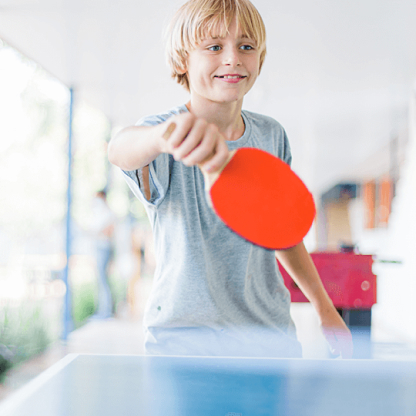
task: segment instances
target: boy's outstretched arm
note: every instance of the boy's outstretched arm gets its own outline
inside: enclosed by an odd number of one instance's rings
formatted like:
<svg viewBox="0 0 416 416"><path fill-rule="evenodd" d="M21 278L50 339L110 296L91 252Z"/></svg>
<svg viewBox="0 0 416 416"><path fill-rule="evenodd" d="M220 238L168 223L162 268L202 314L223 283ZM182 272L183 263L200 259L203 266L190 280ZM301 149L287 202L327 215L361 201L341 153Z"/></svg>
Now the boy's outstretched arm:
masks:
<svg viewBox="0 0 416 416"><path fill-rule="evenodd" d="M291 248L283 250L276 250L276 257L281 264L292 278L315 308L318 314L323 332L331 348L333 354L341 354L342 358L352 358L353 349L352 338L350 331L334 306L323 285L312 259L306 249L303 242Z"/></svg>
<svg viewBox="0 0 416 416"><path fill-rule="evenodd" d="M108 157L110 162L124 170L135 170L145 167L162 153L168 153L173 155L176 161L180 161L187 166L209 163L212 172L218 171L228 159L228 149L224 138L216 126L189 113L184 113L172 117L156 126L131 126L123 129L111 139L108 148ZM176 126L173 130L168 132L171 125Z"/></svg>
<svg viewBox="0 0 416 416"><path fill-rule="evenodd" d="M126 171L130 171L142 168L143 172L143 188L146 199L150 201L149 172L148 165L162 153L168 153L173 155L176 161L180 161L187 166L192 166L198 164L208 163L210 171L214 172L223 166L228 156L228 149L223 136L219 132L217 127L189 113L185 113L170 118L165 122L155 126L131 126L123 129L111 139L108 148L108 158L111 163ZM171 126L175 127L171 131Z"/></svg>
<svg viewBox="0 0 416 416"><path fill-rule="evenodd" d="M130 126L123 129L114 136L111 140L108 147L108 158L111 163L126 171L139 169L147 165L155 159L160 154L164 151L162 135L166 129L165 123L154 126Z"/></svg>

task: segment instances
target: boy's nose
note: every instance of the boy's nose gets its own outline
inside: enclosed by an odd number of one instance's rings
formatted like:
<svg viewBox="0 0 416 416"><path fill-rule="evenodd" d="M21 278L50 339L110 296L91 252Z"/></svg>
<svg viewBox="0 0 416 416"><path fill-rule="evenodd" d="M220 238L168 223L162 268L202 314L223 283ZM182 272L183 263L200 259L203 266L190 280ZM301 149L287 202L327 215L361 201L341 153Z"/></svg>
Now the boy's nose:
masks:
<svg viewBox="0 0 416 416"><path fill-rule="evenodd" d="M241 65L241 62L239 56L238 51L234 50L227 50L229 51L225 51L224 55L223 64L225 65L229 65L234 66Z"/></svg>

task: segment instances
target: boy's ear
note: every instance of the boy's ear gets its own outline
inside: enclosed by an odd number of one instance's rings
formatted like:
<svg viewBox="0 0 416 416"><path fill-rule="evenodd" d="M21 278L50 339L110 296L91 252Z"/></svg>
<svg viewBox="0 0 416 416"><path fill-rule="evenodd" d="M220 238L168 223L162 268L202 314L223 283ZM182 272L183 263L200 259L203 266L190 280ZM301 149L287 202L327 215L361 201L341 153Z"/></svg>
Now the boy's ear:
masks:
<svg viewBox="0 0 416 416"><path fill-rule="evenodd" d="M180 63L179 61L175 68L178 74L182 75L186 74L188 70L187 67L187 58L182 59Z"/></svg>
<svg viewBox="0 0 416 416"><path fill-rule="evenodd" d="M176 69L177 73L178 73L182 75L186 73L187 71L186 65L183 67L176 67Z"/></svg>

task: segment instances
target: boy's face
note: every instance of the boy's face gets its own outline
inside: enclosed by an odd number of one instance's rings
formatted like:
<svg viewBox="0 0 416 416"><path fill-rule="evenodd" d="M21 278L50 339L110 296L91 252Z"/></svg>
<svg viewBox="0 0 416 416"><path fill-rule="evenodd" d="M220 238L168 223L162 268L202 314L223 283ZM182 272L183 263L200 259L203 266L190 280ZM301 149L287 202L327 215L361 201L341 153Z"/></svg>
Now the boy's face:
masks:
<svg viewBox="0 0 416 416"><path fill-rule="evenodd" d="M187 61L187 74L190 84L191 98L205 99L214 102L222 103L242 101L245 94L250 90L258 76L260 61L260 53L254 40L242 36L241 30L237 32L235 19L225 38L213 38L208 36L193 50L189 53Z"/></svg>

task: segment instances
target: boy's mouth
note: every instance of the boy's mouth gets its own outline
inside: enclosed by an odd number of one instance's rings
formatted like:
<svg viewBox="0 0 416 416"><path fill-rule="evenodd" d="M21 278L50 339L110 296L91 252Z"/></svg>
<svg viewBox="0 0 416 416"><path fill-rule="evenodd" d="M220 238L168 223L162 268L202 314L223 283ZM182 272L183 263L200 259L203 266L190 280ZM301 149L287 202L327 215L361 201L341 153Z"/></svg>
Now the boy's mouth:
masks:
<svg viewBox="0 0 416 416"><path fill-rule="evenodd" d="M216 78L227 79L239 79L246 78L246 76L236 75L230 75L226 74L228 75L217 76L213 76Z"/></svg>

